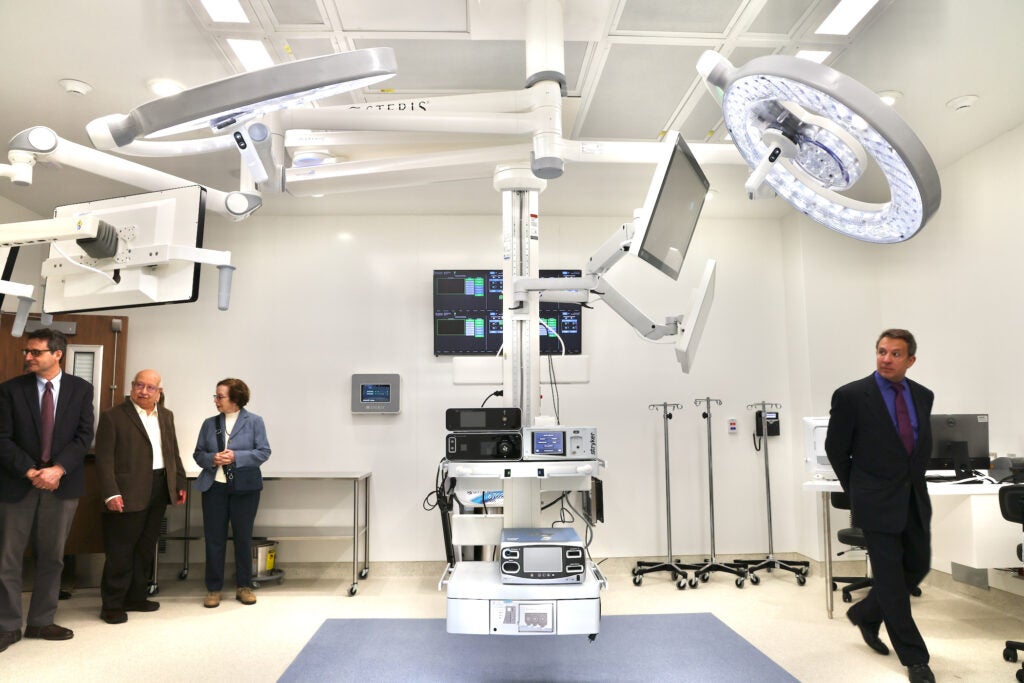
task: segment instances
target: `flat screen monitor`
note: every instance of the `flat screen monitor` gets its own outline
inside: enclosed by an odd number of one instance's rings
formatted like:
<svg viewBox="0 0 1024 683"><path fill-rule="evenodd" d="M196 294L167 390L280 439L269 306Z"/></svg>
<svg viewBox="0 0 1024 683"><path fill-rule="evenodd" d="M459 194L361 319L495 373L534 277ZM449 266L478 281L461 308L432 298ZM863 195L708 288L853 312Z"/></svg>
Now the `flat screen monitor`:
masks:
<svg viewBox="0 0 1024 683"><path fill-rule="evenodd" d="M59 240L50 245L49 258L43 263L42 274L45 279L44 313L91 311L197 301L199 291L200 263L177 257L175 251L202 248L205 210L205 188L194 185L179 188L56 207L54 217L96 216L118 229L117 253L111 258L93 258L73 240Z"/></svg>
<svg viewBox="0 0 1024 683"><path fill-rule="evenodd" d="M658 163L647 196L636 224L629 251L674 279L678 278L710 185L708 180L685 142L677 132L671 130L665 138L666 156Z"/></svg>
<svg viewBox="0 0 1024 683"><path fill-rule="evenodd" d="M680 364L683 372L688 374L692 368L696 353L700 343L714 296L716 261L709 260L693 298L689 311L684 318L682 324L684 329L675 345L677 360Z"/></svg>
<svg viewBox="0 0 1024 683"><path fill-rule="evenodd" d="M433 271L434 330L434 354L438 356L447 355L492 355L497 353L503 342L503 270L445 269ZM578 355L582 353L582 308L579 304L547 302L539 303L539 350L542 355L562 354L562 346L557 336L565 343L565 355ZM540 277L581 277L581 270L553 270L543 269L539 271Z"/></svg>
<svg viewBox="0 0 1024 683"><path fill-rule="evenodd" d="M962 453L965 446L971 469L986 470L990 468L989 443L989 422L987 414L932 414L931 419L933 446L929 470L956 470L956 460L958 451Z"/></svg>

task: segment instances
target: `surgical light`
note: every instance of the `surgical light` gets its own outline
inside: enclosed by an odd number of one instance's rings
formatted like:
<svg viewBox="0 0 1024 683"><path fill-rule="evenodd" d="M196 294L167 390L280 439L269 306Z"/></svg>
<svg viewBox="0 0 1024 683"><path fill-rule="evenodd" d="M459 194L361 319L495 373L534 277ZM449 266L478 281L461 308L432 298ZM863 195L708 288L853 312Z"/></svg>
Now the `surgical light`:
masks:
<svg viewBox="0 0 1024 683"><path fill-rule="evenodd" d="M127 115L117 114L96 119L86 127L95 145L101 149L126 145L141 137L163 137L208 127L216 132L286 107L296 106L378 82L394 76L397 70L393 49L385 47L379 47L328 55L290 62L259 71L240 74L189 89L175 95L154 100L136 107Z"/></svg>
<svg viewBox="0 0 1024 683"><path fill-rule="evenodd" d="M872 91L854 80L826 66L791 57L777 55L757 58L738 68L716 52L707 51L696 67L723 108L723 118L736 146L753 171L746 185L749 196L760 196L763 182L797 209L827 227L860 240L881 243L901 242L917 234L938 208L942 196L938 175L930 155L908 125ZM889 201L860 201L839 193L852 187L863 177L870 157L888 181Z"/></svg>

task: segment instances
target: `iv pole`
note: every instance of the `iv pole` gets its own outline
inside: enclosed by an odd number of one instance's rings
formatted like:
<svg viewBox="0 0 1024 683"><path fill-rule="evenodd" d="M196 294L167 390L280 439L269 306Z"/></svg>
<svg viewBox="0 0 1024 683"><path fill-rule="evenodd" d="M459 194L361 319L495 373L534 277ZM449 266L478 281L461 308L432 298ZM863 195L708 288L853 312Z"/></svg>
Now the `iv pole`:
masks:
<svg viewBox="0 0 1024 683"><path fill-rule="evenodd" d="M632 572L634 586L641 586L644 574L661 571L670 571L679 591L685 589L688 575L682 564L673 559L672 544L672 523L669 442L668 422L673 416L670 410L683 408L682 404L664 402L659 404L649 404L648 409L656 411L661 410L662 414L664 438L665 482L667 541L667 554L665 562L638 561Z"/></svg>
<svg viewBox="0 0 1024 683"><path fill-rule="evenodd" d="M748 574L746 567L743 563L721 563L716 559L715 540L713 466L712 449L712 434L711 427L712 405L722 405L721 400L708 397L694 400L694 406L705 405L705 411L701 414L707 423L708 476L710 520L710 558L705 560L703 564L688 564L683 566L687 569L694 570L695 575L689 581L690 588L697 588L700 582L708 582L711 572L724 572L736 576L735 585L741 589Z"/></svg>
<svg viewBox="0 0 1024 683"><path fill-rule="evenodd" d="M758 409L761 422L761 432L764 446L765 478L769 553L764 560L743 562L747 567L751 584L756 585L761 581L755 572L765 569L770 572L776 568L795 573L798 585L805 586L809 563L805 561L785 561L777 560L774 556L769 455L769 446L767 416L769 408L781 409L781 404L762 401L761 402L747 405L747 410ZM755 434L755 451L758 449Z"/></svg>

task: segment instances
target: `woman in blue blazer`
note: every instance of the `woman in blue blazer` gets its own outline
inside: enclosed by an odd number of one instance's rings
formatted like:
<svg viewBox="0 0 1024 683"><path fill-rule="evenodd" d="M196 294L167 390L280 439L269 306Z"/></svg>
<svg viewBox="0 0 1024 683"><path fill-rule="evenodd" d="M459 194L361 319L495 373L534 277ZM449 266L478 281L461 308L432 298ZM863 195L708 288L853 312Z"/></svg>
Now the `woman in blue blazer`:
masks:
<svg viewBox="0 0 1024 683"><path fill-rule="evenodd" d="M205 584L208 592L203 604L210 609L220 604L224 578L228 523L232 527L236 574L236 599L246 605L254 604L256 599L252 589L252 566L251 551L253 527L262 487L260 467L271 455L263 419L243 408L249 402L250 390L241 379L227 378L217 384L214 399L218 414L205 420L201 427L193 457L202 470L194 485L202 494L206 556Z"/></svg>

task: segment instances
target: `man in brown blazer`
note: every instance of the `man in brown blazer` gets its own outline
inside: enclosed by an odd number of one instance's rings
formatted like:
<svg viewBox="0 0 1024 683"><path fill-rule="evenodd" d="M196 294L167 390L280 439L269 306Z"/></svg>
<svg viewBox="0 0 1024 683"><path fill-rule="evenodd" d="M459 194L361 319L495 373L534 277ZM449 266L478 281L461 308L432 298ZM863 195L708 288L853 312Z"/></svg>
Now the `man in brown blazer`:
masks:
<svg viewBox="0 0 1024 683"><path fill-rule="evenodd" d="M104 548L106 560L101 581L101 619L113 625L127 621L127 611L151 612L159 609L159 603L148 600L148 571L153 566L160 525L168 503L183 504L186 497L186 476L179 452L172 413L158 404L162 390L160 374L152 370L142 370L132 381L130 397L102 414L97 428L95 450L97 472L101 495L106 507L103 517Z"/></svg>

